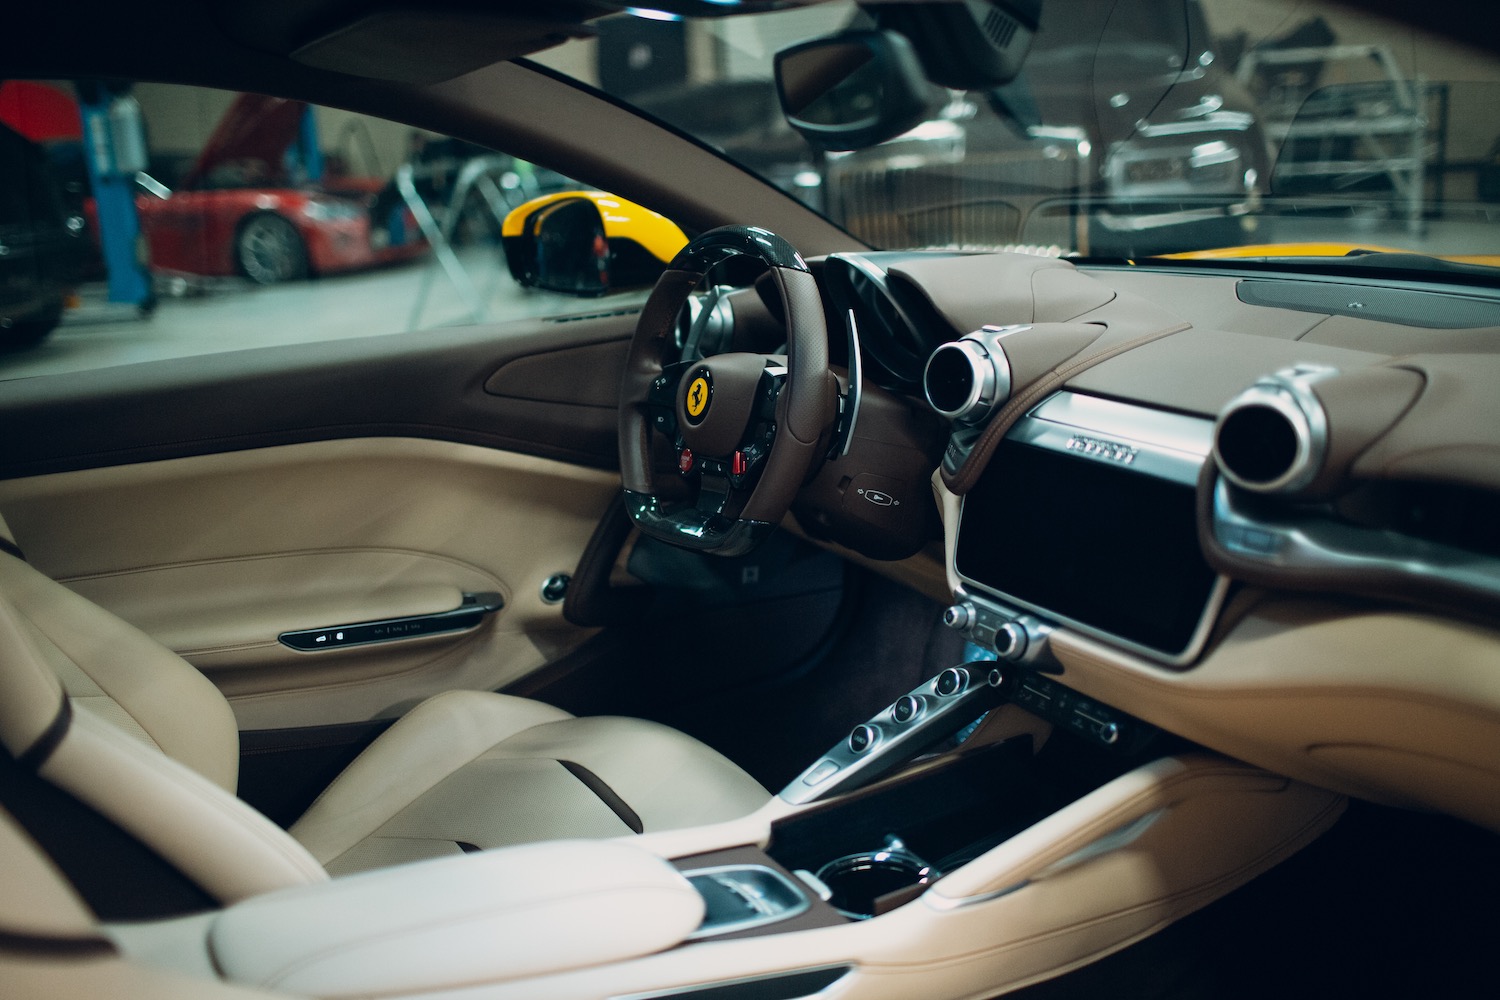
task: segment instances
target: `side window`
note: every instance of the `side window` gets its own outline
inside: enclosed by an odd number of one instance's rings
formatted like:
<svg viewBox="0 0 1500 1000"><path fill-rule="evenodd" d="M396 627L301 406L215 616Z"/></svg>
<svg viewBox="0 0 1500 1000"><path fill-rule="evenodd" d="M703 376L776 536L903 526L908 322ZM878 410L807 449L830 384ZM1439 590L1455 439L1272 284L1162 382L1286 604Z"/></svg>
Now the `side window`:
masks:
<svg viewBox="0 0 1500 1000"><path fill-rule="evenodd" d="M279 98L171 85L9 81L0 86L0 238L8 250L0 263L0 379L229 350L599 310L599 300L522 288L508 268L501 229L508 214L535 198L581 189L566 177L494 150L381 119Z"/></svg>

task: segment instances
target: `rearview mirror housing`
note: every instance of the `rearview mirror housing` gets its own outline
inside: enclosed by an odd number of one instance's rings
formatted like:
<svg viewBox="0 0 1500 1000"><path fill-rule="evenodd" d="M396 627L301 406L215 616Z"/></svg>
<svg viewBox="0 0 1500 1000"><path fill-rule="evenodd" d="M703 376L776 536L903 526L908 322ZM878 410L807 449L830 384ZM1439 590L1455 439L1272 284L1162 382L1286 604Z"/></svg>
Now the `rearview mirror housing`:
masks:
<svg viewBox="0 0 1500 1000"><path fill-rule="evenodd" d="M983 90L1007 85L1019 75L1040 22L1042 0L957 0L953 2L886 2L872 8L880 28L894 30L911 40L928 80L940 86L960 90Z"/></svg>
<svg viewBox="0 0 1500 1000"><path fill-rule="evenodd" d="M910 40L893 31L872 30L849 32L800 44L776 54L775 65L777 91L786 120L814 147L829 151L845 151L870 147L910 130L926 118L934 105L932 89Z"/></svg>
<svg viewBox="0 0 1500 1000"><path fill-rule="evenodd" d="M958 90L992 90L1010 83L1019 74L1038 26L1042 0L955 0L951 2L884 2L867 7L879 27L874 30L851 31L806 42L777 53L775 64L777 89L786 121L814 147L833 152L867 148L905 133L930 116L940 87Z"/></svg>

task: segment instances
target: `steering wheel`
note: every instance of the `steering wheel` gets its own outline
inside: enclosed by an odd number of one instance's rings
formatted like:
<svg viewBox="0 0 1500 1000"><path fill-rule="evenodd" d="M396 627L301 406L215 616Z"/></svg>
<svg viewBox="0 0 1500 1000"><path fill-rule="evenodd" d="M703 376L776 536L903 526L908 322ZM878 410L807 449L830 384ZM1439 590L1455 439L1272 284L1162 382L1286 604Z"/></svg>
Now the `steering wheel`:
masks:
<svg viewBox="0 0 1500 1000"><path fill-rule="evenodd" d="M785 514L816 460L823 454L837 413L838 383L828 367L827 334L819 291L807 265L786 240L757 227L729 226L707 232L684 246L661 276L643 308L630 349L622 384L619 414L620 461L627 511L642 533L684 548L730 556L747 553L766 537ZM677 318L693 289L712 267L736 256L752 257L767 266L781 297L788 339L786 357L737 352L671 362Z"/></svg>

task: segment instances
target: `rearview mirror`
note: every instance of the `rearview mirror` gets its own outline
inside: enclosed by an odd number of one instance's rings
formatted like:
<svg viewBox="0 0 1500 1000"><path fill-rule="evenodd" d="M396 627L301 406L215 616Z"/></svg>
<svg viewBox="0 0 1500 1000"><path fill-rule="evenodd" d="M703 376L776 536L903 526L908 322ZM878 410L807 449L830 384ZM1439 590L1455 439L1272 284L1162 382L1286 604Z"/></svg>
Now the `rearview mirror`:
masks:
<svg viewBox="0 0 1500 1000"><path fill-rule="evenodd" d="M502 242L511 274L521 286L585 297L652 285L678 250L688 242L684 232L667 218L624 199L601 192L558 193L534 199L509 212L502 225Z"/></svg>
<svg viewBox="0 0 1500 1000"><path fill-rule="evenodd" d="M807 42L777 53L775 67L778 92L786 120L811 146L828 151L851 151L879 144L911 130L931 115L939 87L961 90L988 90L1005 86L1019 75L1039 24L1042 0L952 0L938 3L887 0L867 7L879 30L851 31Z"/></svg>
<svg viewBox="0 0 1500 1000"><path fill-rule="evenodd" d="M910 130L925 119L933 106L932 91L913 47L905 37L892 31L857 31L804 43L778 53L774 62L778 94L786 120L814 147L830 151L855 150L878 144Z"/></svg>

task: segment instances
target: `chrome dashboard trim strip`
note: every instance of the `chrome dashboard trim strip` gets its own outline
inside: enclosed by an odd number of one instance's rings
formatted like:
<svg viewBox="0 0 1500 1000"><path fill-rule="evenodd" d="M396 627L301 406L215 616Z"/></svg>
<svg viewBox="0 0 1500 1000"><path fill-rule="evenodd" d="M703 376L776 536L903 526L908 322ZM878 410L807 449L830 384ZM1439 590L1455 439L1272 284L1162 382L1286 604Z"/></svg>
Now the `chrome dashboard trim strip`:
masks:
<svg viewBox="0 0 1500 1000"><path fill-rule="evenodd" d="M1155 410L1094 396L1064 390L1049 396L1029 412L1028 417L1077 428L1107 436L1121 436L1162 450L1192 455L1201 460L1209 457L1213 442L1213 420L1166 411Z"/></svg>
<svg viewBox="0 0 1500 1000"><path fill-rule="evenodd" d="M703 926L688 936L689 942L760 927L794 918L809 910L812 904L803 887L773 868L759 864L730 864L681 871L684 878L743 875L755 877L785 890L796 902L786 906L778 906L768 901L752 887L737 879L714 879L725 889L741 897L754 912L742 918Z"/></svg>

